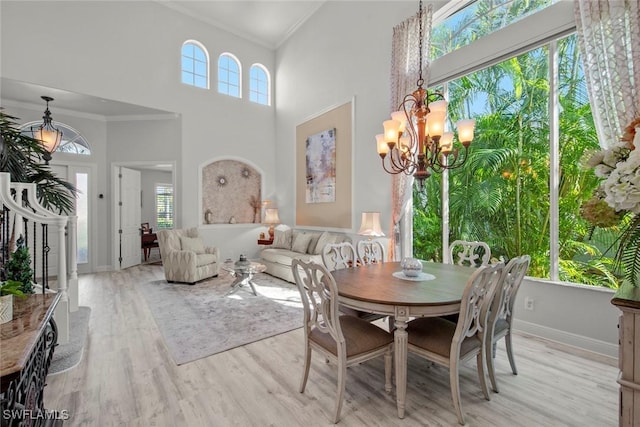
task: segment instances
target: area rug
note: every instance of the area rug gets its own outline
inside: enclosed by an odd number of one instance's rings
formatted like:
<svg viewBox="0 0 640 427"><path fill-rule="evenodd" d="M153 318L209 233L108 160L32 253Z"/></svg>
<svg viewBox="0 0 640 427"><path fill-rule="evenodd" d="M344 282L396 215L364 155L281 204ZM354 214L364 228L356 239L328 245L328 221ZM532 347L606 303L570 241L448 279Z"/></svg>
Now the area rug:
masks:
<svg viewBox="0 0 640 427"><path fill-rule="evenodd" d="M81 360L85 343L86 341L91 311L91 307L80 306L77 311L69 313L69 343L56 346L48 373L51 375L67 371L78 365Z"/></svg>
<svg viewBox="0 0 640 427"><path fill-rule="evenodd" d="M249 287L243 287L231 295L225 296L234 278L227 272L222 269L219 276L193 285L169 283L165 280L157 280L139 284L138 288L143 295L168 348L176 364L180 365L240 346L286 332L301 327L303 322L303 312L299 293L295 285L263 273L258 274L253 278L258 296L252 294Z"/></svg>

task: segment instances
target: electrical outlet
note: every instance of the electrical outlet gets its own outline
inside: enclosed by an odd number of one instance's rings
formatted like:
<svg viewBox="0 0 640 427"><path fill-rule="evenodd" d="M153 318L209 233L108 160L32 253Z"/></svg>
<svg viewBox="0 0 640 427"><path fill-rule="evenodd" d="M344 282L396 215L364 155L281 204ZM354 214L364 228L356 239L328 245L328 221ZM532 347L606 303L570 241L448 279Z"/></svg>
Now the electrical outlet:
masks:
<svg viewBox="0 0 640 427"><path fill-rule="evenodd" d="M533 311L534 309L534 299L529 297L525 297L524 302L525 306L525 310Z"/></svg>

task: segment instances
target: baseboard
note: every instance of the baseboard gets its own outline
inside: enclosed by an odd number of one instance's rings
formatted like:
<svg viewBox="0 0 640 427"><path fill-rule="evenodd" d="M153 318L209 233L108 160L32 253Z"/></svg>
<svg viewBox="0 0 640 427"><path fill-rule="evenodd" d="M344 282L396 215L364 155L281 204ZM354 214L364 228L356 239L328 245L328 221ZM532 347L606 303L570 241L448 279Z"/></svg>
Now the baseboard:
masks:
<svg viewBox="0 0 640 427"><path fill-rule="evenodd" d="M615 344L568 332L536 324L516 319L514 319L514 330L520 331L546 339L558 342L610 357L618 358L618 344Z"/></svg>
<svg viewBox="0 0 640 427"><path fill-rule="evenodd" d="M105 272L114 271L113 267L110 265L105 265L101 266L97 266L95 270L95 272Z"/></svg>

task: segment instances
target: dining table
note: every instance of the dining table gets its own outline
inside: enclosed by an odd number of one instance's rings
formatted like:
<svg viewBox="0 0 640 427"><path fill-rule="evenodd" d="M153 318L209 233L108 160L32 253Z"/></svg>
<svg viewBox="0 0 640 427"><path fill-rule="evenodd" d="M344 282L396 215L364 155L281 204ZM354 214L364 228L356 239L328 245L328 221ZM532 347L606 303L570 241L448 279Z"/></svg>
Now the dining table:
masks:
<svg viewBox="0 0 640 427"><path fill-rule="evenodd" d="M396 396L398 416L404 419L407 378L407 365L408 343L407 323L411 318L448 315L459 313L462 295L468 280L475 269L459 265L422 261L423 267L417 278L404 275L400 262L384 262L336 270L332 274L337 284L340 304L361 311L392 316L395 322L394 339Z"/></svg>

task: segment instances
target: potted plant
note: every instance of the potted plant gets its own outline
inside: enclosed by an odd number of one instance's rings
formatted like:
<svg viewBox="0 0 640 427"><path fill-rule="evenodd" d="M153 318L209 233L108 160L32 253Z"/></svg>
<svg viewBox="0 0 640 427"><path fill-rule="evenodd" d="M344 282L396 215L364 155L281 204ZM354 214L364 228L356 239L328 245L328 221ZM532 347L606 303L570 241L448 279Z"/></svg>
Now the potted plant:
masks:
<svg viewBox="0 0 640 427"><path fill-rule="evenodd" d="M0 324L8 322L13 319L13 296L24 297L25 295L20 289L23 285L22 283L14 280L7 280L0 283Z"/></svg>

